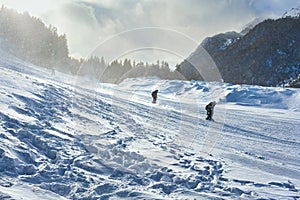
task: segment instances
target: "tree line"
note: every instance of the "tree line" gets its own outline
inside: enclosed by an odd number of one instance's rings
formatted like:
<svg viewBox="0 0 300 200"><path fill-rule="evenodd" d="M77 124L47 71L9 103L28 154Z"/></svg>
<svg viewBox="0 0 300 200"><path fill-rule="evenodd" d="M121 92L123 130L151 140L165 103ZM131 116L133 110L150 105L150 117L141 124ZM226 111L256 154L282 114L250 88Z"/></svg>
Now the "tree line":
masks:
<svg viewBox="0 0 300 200"><path fill-rule="evenodd" d="M181 79L178 72L170 70L169 64L165 61L157 61L157 63L148 63L132 61L129 59L112 61L111 63L106 63L103 57L92 56L87 59L78 59L72 58L69 54L66 35L59 35L56 28L51 25L47 26L39 19L30 15L29 12L19 13L12 9L8 9L2 5L0 12L0 47L7 52L21 59L46 68L53 69L66 73L70 73L76 75L89 76L104 82L116 83L128 77L151 76L158 76L163 79Z"/></svg>

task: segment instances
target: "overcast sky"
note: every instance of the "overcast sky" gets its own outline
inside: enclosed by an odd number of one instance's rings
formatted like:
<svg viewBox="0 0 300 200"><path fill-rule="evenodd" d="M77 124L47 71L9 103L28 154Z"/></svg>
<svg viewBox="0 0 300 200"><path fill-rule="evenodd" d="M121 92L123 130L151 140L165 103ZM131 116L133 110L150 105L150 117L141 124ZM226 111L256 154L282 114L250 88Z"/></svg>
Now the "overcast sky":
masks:
<svg viewBox="0 0 300 200"><path fill-rule="evenodd" d="M150 62L154 62L158 59L164 59L172 64L177 63L194 51L197 45L206 37L212 36L218 33L230 31L240 31L249 22L258 17L277 17L294 7L300 7L300 0L143 0L139 1L133 0L0 0L0 4L4 4L6 7L13 8L19 11L27 11L32 15L39 17L48 25L50 24L58 28L60 34L65 33L67 36L70 54L75 57L88 57L93 54L105 57L107 61L117 58L129 57Z"/></svg>

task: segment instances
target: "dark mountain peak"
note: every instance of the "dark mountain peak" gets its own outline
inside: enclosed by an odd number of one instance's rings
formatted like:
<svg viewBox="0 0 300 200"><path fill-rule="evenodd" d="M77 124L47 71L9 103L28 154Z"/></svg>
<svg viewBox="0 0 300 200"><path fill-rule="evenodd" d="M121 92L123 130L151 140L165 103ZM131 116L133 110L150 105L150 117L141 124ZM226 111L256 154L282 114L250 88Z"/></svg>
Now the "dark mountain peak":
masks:
<svg viewBox="0 0 300 200"><path fill-rule="evenodd" d="M222 50L224 50L229 46L238 40L242 35L234 31L230 31L232 32L221 33L216 35L212 37L209 37L203 40L203 41L201 44L201 46L205 48L208 48L213 45L210 44L212 44Z"/></svg>
<svg viewBox="0 0 300 200"><path fill-rule="evenodd" d="M234 31L230 31L232 32L221 33L212 37L209 37L203 40L203 41L201 44L202 47L211 52L218 50L225 50L230 46L240 39L242 36L241 34Z"/></svg>
<svg viewBox="0 0 300 200"><path fill-rule="evenodd" d="M258 17L254 19L244 26L244 28L242 28L242 32L241 30L240 34L245 35L252 29L257 25L265 20L265 18L259 17Z"/></svg>
<svg viewBox="0 0 300 200"><path fill-rule="evenodd" d="M200 47L203 47L210 55L216 64L224 81L235 84L252 84L268 86L275 86L280 84L287 80L296 78L300 72L300 17L284 17L286 18L272 19L268 19L261 22L256 25L245 34L230 32L220 34L207 38L201 43ZM193 66L185 61L178 67L180 72L186 72ZM201 49L198 47L195 52L190 55L189 60L196 59ZM188 73L183 75L188 79L191 78L195 79L195 77L189 77ZM201 76L198 77L201 81Z"/></svg>

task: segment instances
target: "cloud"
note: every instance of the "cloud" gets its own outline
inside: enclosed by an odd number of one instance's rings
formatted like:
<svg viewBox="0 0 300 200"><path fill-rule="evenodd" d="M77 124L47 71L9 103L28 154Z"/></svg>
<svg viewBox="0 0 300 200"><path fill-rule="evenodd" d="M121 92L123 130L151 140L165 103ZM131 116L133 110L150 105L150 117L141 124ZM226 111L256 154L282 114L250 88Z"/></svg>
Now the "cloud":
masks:
<svg viewBox="0 0 300 200"><path fill-rule="evenodd" d="M251 7L256 13L258 15L266 15L276 17L280 16L285 12L289 10L294 7L299 7L300 5L300 1L298 0L290 0L286 1L278 0L263 0L265 1L257 0L250 0L249 3Z"/></svg>
<svg viewBox="0 0 300 200"><path fill-rule="evenodd" d="M94 8L96 17L102 28L98 38L104 39L122 31L135 30L130 32L131 36L126 35L118 36L116 44L110 41L112 47L116 48L115 52L124 49L129 51L136 48L149 47L162 48L170 51L175 51L182 56L187 57L205 37L210 36L219 32L235 30L239 31L242 26L250 21L255 17L254 13L245 2L237 1L225 1L221 2L216 0L205 0L199 1L195 0L183 1L175 0L170 3L169 1L153 0L151 1L117 1L120 3L113 3L108 6L107 4L94 3L91 1L81 1L82 5L87 5ZM179 43L180 39L176 38L173 31L167 31L168 29L180 32L177 36L186 35L196 42L192 45L188 42ZM149 33L137 31L136 28L142 28L145 27L161 27L165 31L156 34L156 30ZM113 53L113 49L104 48L101 46L105 51L98 51L98 54L110 54L104 56L109 58ZM149 51L145 51L145 57L151 57ZM169 61L175 63L180 62L181 58L176 61ZM153 58L154 61L162 58ZM171 42L169 38L175 38Z"/></svg>

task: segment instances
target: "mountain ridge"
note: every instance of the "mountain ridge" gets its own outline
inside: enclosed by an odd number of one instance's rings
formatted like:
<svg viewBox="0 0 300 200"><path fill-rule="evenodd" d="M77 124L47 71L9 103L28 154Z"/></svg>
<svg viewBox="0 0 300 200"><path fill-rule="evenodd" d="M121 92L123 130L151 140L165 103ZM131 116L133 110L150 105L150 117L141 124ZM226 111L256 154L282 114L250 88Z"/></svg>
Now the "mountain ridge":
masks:
<svg viewBox="0 0 300 200"><path fill-rule="evenodd" d="M184 71L194 70L192 65L188 60L200 54L201 47L208 52L216 64L224 81L234 84L250 84L266 86L276 86L281 85L289 80L296 79L300 72L300 18L288 16L277 19L268 19L258 24L251 29L244 36L242 33L232 32L221 33L211 37L206 38L190 56L177 67L177 70L181 72L188 79L192 79L203 80L203 78L199 73L192 77Z"/></svg>

